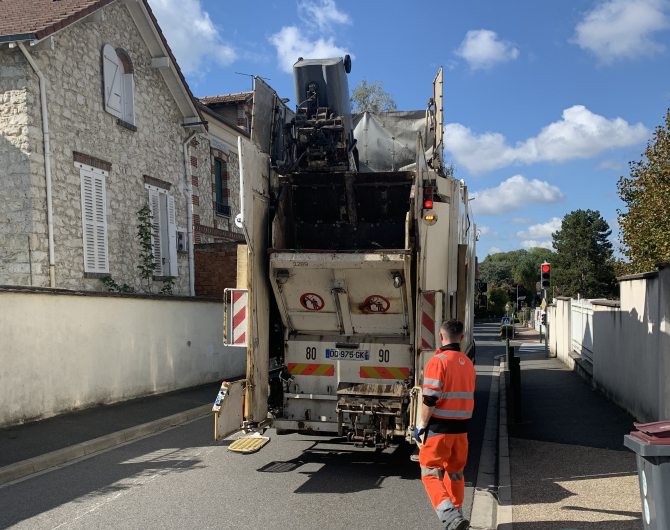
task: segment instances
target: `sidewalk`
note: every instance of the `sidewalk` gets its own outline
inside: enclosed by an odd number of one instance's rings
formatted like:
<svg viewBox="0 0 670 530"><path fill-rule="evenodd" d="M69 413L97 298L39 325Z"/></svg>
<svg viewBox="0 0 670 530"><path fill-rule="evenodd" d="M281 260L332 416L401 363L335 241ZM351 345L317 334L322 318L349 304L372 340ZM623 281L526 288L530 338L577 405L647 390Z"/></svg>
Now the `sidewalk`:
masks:
<svg viewBox="0 0 670 530"><path fill-rule="evenodd" d="M0 468L48 453L66 448L126 429L157 420L213 402L216 398L220 382L169 393L131 400L115 404L100 406L18 426L0 429Z"/></svg>
<svg viewBox="0 0 670 530"><path fill-rule="evenodd" d="M541 355L523 355L521 361L522 424L514 425L512 413L508 415L514 530L641 530L642 524L635 455L623 447L623 436L633 430L633 419L599 393L593 390L577 375L556 359L548 359ZM511 391L508 384L508 411L512 406Z"/></svg>

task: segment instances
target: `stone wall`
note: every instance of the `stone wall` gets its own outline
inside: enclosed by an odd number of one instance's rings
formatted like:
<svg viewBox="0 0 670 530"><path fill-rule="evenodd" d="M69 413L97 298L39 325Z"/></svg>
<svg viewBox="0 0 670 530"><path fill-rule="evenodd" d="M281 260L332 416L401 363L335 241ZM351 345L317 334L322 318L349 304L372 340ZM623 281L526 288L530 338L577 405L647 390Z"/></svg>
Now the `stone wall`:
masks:
<svg viewBox="0 0 670 530"><path fill-rule="evenodd" d="M194 229L195 243L199 244L225 242L243 235L242 230L235 225L234 220L240 211L239 202L239 158L237 154L229 150L216 147L203 135L198 135L199 151L197 162L201 177L192 180L194 200L193 211L195 218ZM216 158L223 162L222 178L224 187L228 194L228 204L230 208L230 216L223 215L216 213L216 204L214 164Z"/></svg>
<svg viewBox="0 0 670 530"><path fill-rule="evenodd" d="M31 256L33 260L32 271L34 276L48 275L48 260L45 269L41 268L47 259L46 248L39 244L46 236L46 232L35 234L33 230L33 217L44 216L45 182L31 177L31 159L36 159L36 163L44 163L41 154L35 153L31 138L41 134L40 115L29 114L28 107L39 106L39 93L36 77L26 78L26 68L30 69L19 49L11 50L5 45L0 50L0 280L0 284L31 285ZM35 203L39 211L33 211Z"/></svg>
<svg viewBox="0 0 670 530"><path fill-rule="evenodd" d="M195 284L196 296L215 298L222 298L225 288L235 288L237 284L237 242L229 242L227 243L199 244L195 246Z"/></svg>
<svg viewBox="0 0 670 530"><path fill-rule="evenodd" d="M126 7L118 2L105 7L105 22L80 21L54 35L55 49L51 51L34 51L32 55L47 79L48 110L51 134L54 228L57 288L99 290L105 289L99 280L84 278L80 180L79 170L74 167L73 151L112 163L106 183L110 275L119 283L126 283L140 291L147 291L146 282L141 283L137 267L140 248L137 236L137 211L149 202L142 178L146 175L171 183L170 194L175 198L177 225L187 227L187 189L185 180L182 143L190 134L182 126L183 118L159 70L150 68L151 56ZM36 74L30 70L27 74L27 107L20 120L27 125L30 174L23 173L23 181L30 183L33 225L28 231L34 235L32 254L32 285L49 286L44 185L43 144L40 126L39 91ZM134 70L135 132L120 126L116 118L104 111L101 65L101 53L104 44L124 49L132 60ZM175 294L188 294L188 254L179 253ZM27 65L18 49L6 50L2 53L11 55L16 68L25 70ZM190 152L201 161L209 155L209 142L201 142ZM210 170L199 165L191 170L199 180ZM0 283L26 283L21 278L0 277ZM161 288L161 282L153 282L153 292ZM26 172L23 164L17 174ZM20 84L20 76L14 82Z"/></svg>

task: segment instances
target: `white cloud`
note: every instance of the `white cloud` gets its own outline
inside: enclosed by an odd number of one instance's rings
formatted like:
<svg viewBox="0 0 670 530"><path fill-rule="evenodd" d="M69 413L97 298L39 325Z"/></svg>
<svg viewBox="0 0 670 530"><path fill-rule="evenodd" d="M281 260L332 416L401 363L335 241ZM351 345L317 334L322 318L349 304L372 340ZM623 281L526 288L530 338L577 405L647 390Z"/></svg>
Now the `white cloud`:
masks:
<svg viewBox="0 0 670 530"><path fill-rule="evenodd" d="M321 38L314 41L310 40L304 36L296 26L284 27L277 33L270 37L270 41L277 49L277 53L280 65L285 72L292 73L293 65L300 56L305 59L314 58L326 58L344 56L349 51L334 44L334 36L327 39Z"/></svg>
<svg viewBox="0 0 670 530"><path fill-rule="evenodd" d="M477 224L477 229L479 232L481 236L497 236L499 232L491 231L490 227L489 226Z"/></svg>
<svg viewBox="0 0 670 530"><path fill-rule="evenodd" d="M302 20L309 24L316 24L321 31L331 29L331 24L352 24L352 21L348 14L341 12L337 7L334 0L322 0L318 2L305 1L298 3L298 10Z"/></svg>
<svg viewBox="0 0 670 530"><path fill-rule="evenodd" d="M471 193L476 199L471 203L473 211L476 216L487 215L499 215L519 210L530 204L550 204L562 201L565 196L557 186L552 185L547 182L534 179L530 181L521 175L516 175L503 182L497 187Z"/></svg>
<svg viewBox="0 0 670 530"><path fill-rule="evenodd" d="M604 160L606 161L602 161L596 168L593 169L598 170L609 169L615 171L619 171L623 169L624 165L620 163L613 160Z"/></svg>
<svg viewBox="0 0 670 530"><path fill-rule="evenodd" d="M207 70L207 65L213 62L220 66L227 66L236 60L237 54L232 46L223 41L219 30L211 20L208 12L203 11L200 0L150 0L150 6L157 19L170 47L184 74L200 74ZM188 13L188 17L184 18L184 13Z"/></svg>
<svg viewBox="0 0 670 530"><path fill-rule="evenodd" d="M513 218L508 220L507 219L506 223L511 224L529 224L535 221L534 220L533 218Z"/></svg>
<svg viewBox="0 0 670 530"><path fill-rule="evenodd" d="M491 246L486 253L490 255L503 252L504 251L500 248L495 246Z"/></svg>
<svg viewBox="0 0 670 530"><path fill-rule="evenodd" d="M465 38L459 47L453 52L467 61L472 70L481 69L489 69L499 63L503 63L517 58L520 52L511 42L498 40L498 34L489 30L482 29L468 31Z"/></svg>
<svg viewBox="0 0 670 530"><path fill-rule="evenodd" d="M562 223L562 219L554 216L549 222L532 225L529 226L527 230L517 232L516 237L521 238L535 239L551 237L551 234L561 229Z"/></svg>
<svg viewBox="0 0 670 530"><path fill-rule="evenodd" d="M553 250L552 241L541 241L529 240L525 240L520 243L521 247L527 249L539 247L540 248L544 248L548 249Z"/></svg>
<svg viewBox="0 0 670 530"><path fill-rule="evenodd" d="M317 2L305 1L298 4L298 11L304 24L300 27L294 25L282 27L280 31L270 36L269 41L275 46L280 66L286 73L292 73L293 66L300 56L305 59L316 58L328 58L342 56L348 54L354 57L347 49L336 45L334 35L326 36L322 34L332 32L332 24L352 24L351 18L346 14L338 10L334 0L321 0Z"/></svg>
<svg viewBox="0 0 670 530"><path fill-rule="evenodd" d="M444 138L445 146L452 154L457 164L463 165L474 174L481 174L513 164L530 164L543 161L554 162L562 162L577 158L591 158L608 149L633 145L642 142L648 138L650 133L642 123L631 125L620 117L609 119L593 113L581 105L576 105L563 111L561 120L554 122L543 128L536 137L532 137L523 142L519 142L513 147L507 144L503 134L489 132L479 135L473 133L469 128L457 123L447 124L444 129Z"/></svg>
<svg viewBox="0 0 670 530"><path fill-rule="evenodd" d="M608 64L617 59L631 59L639 56L650 55L664 50L664 46L653 40L652 34L670 27L670 21L666 13L670 7L668 0L610 0L600 4L586 14L581 22L577 24L572 42L594 53L602 63Z"/></svg>

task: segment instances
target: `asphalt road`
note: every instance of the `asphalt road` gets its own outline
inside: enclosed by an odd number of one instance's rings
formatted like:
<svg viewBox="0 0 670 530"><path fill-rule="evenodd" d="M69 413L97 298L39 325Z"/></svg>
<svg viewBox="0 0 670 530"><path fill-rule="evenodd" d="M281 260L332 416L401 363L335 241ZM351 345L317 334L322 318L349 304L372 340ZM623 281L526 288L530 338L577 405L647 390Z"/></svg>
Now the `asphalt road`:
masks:
<svg viewBox="0 0 670 530"><path fill-rule="evenodd" d="M403 443L378 454L372 449L356 449L335 439L294 434L279 436L271 429L266 432L273 441L257 454L244 456L227 452L228 441L213 443L213 418L207 417L16 483L0 488L0 529L83 529L224 528L338 530L344 528L437 530L441 528L421 483L418 464L409 461L413 447ZM470 456L466 471L466 515L470 513L487 407L493 354L501 354L500 342L494 342L495 325L477 326L477 368L481 373L477 379L473 425L470 434Z"/></svg>

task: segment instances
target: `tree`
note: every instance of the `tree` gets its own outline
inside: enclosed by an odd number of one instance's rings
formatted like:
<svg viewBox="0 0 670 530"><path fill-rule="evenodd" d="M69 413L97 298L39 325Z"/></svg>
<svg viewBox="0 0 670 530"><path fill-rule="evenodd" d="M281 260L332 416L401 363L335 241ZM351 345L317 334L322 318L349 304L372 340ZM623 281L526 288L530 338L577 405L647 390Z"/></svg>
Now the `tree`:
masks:
<svg viewBox="0 0 670 530"><path fill-rule="evenodd" d="M551 250L539 247L535 247L528 250L516 266L514 270L514 281L523 284L525 290L531 293L536 293L536 285L540 272L540 267L543 262L551 262L554 254Z"/></svg>
<svg viewBox="0 0 670 530"><path fill-rule="evenodd" d="M618 193L628 208L627 212L617 211L624 254L630 262L621 264L622 272L627 273L635 273L655 270L657 263L670 260L670 174L670 109L668 109L664 126L657 126L653 140L649 141L642 160L630 163L630 177L621 177L618 183Z"/></svg>
<svg viewBox="0 0 670 530"><path fill-rule="evenodd" d="M502 288L496 288L489 291L489 302L498 308L502 308L509 302L509 298L507 290Z"/></svg>
<svg viewBox="0 0 670 530"><path fill-rule="evenodd" d="M377 80L369 84L365 78L352 91L350 99L352 107L352 112L357 113L368 111L376 113L394 111L397 109L392 93L388 93L383 90L384 82Z"/></svg>
<svg viewBox="0 0 670 530"><path fill-rule="evenodd" d="M501 262L490 260L487 257L479 266L479 279L488 284L497 285L501 285L505 283L510 283L513 279L513 273L512 264L508 262Z"/></svg>
<svg viewBox="0 0 670 530"><path fill-rule="evenodd" d="M563 219L561 229L552 234L554 247L557 252L552 265L552 283L562 295L574 297L578 294L585 298L598 298L616 295L616 277L614 266L612 244L608 239L612 232L608 224L601 216L599 211L585 210L576 210L566 215Z"/></svg>

